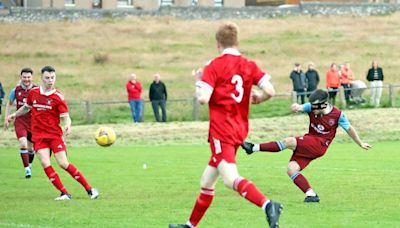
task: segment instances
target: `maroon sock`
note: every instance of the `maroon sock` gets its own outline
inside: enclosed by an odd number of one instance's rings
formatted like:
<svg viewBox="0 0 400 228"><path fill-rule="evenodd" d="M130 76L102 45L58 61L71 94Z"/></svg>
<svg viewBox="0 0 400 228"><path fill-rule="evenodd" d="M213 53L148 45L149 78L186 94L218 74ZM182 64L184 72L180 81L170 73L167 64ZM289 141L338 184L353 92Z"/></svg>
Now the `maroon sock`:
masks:
<svg viewBox="0 0 400 228"><path fill-rule="evenodd" d="M300 189L305 193L310 189L311 189L311 187L309 183L305 177L300 173L295 173L295 174L291 176L291 178L293 181L298 187Z"/></svg>
<svg viewBox="0 0 400 228"><path fill-rule="evenodd" d="M24 167L28 167L29 165L29 155L27 150L28 149L22 148L20 150L21 161L22 159L23 165Z"/></svg>
<svg viewBox="0 0 400 228"><path fill-rule="evenodd" d="M192 225L195 226L198 224L211 204L214 196L214 191L213 189L201 188L201 191L197 199L189 220Z"/></svg>
<svg viewBox="0 0 400 228"><path fill-rule="evenodd" d="M256 205L260 207L264 206L263 205L267 200L266 196L263 195L257 188L254 184L246 179L242 178L237 178L234 183L234 188L238 193L249 201Z"/></svg>
<svg viewBox="0 0 400 228"><path fill-rule="evenodd" d="M68 193L67 189L65 188L60 179L58 175L55 171L52 166L47 166L49 167L44 168L44 170L49 179L56 188L63 193Z"/></svg>
<svg viewBox="0 0 400 228"><path fill-rule="evenodd" d="M279 146L278 142L274 141L270 142L260 144L260 151L273 152L278 152L282 150Z"/></svg>
<svg viewBox="0 0 400 228"><path fill-rule="evenodd" d="M85 188L85 190L90 190L91 188L91 186L90 186L85 178L75 166L70 163L66 170L69 174Z"/></svg>

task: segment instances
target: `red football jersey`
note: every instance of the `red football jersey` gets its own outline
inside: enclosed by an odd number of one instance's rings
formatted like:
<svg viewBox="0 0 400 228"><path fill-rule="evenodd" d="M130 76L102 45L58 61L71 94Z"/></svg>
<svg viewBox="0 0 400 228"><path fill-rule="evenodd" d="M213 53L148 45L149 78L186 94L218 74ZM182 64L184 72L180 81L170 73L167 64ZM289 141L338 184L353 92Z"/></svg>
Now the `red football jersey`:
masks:
<svg viewBox="0 0 400 228"><path fill-rule="evenodd" d="M310 122L309 129L309 135L313 135L324 138L325 140L325 145L328 146L333 140L336 134L336 131L339 125L339 119L341 115L341 111L335 107L332 107L332 111L327 114L323 115L317 115L313 114L313 112L308 113Z"/></svg>
<svg viewBox="0 0 400 228"><path fill-rule="evenodd" d="M33 89L29 92L27 100L27 104L32 107L32 136L33 141L43 138L53 138L57 137L62 136L63 132L60 126L60 117L68 115L68 108L65 100L62 94L54 89L53 91L45 93L44 92L41 87L38 87Z"/></svg>
<svg viewBox="0 0 400 228"><path fill-rule="evenodd" d="M261 86L264 81L269 80L270 76L261 71L255 62L251 61L240 55L239 51L232 48L224 50L221 56L214 59L205 67L201 80L196 83L196 86L210 90L212 93L209 103L209 115L210 121L209 136L209 140L217 139L222 142L237 145L242 143L247 136L248 132L248 118L250 98L252 85L256 85Z"/></svg>
<svg viewBox="0 0 400 228"><path fill-rule="evenodd" d="M36 85L32 85L31 87L25 88L23 86L19 85L17 86L16 86L14 91L15 95L16 107L17 110L25 104L28 96L28 94L31 89L36 87ZM15 121L17 123L23 125L26 130L30 131L31 129L31 112L29 112L25 114L16 118Z"/></svg>

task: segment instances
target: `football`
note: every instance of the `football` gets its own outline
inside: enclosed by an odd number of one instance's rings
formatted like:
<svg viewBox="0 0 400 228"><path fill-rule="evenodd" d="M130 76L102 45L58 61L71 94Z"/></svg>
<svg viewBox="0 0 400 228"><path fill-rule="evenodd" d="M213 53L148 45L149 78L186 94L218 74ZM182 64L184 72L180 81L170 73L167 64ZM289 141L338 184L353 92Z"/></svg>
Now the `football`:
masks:
<svg viewBox="0 0 400 228"><path fill-rule="evenodd" d="M97 129L95 133L95 139L97 144L101 146L106 147L111 146L116 140L116 134L114 130L112 128L108 127L101 127Z"/></svg>

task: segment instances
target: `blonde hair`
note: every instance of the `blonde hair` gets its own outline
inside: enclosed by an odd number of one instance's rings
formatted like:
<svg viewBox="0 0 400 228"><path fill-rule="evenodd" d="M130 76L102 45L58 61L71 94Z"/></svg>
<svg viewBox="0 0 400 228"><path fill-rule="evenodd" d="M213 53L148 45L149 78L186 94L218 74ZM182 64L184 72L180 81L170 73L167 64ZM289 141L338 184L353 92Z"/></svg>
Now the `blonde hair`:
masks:
<svg viewBox="0 0 400 228"><path fill-rule="evenodd" d="M224 48L232 47L234 46L238 46L238 26L235 24L231 22L229 22L221 25L218 29L216 33L216 41Z"/></svg>

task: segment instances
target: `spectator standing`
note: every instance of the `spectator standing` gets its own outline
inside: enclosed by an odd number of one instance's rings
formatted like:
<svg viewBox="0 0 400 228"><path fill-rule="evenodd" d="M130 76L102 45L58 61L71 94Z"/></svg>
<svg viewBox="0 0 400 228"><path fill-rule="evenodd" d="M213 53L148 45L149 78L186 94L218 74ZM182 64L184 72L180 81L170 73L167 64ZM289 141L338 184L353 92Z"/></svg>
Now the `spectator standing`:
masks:
<svg viewBox="0 0 400 228"><path fill-rule="evenodd" d="M320 80L318 72L315 70L315 66L313 62L310 62L308 65L308 69L306 73L305 72L307 84L307 97L309 97L311 93L317 89Z"/></svg>
<svg viewBox="0 0 400 228"><path fill-rule="evenodd" d="M142 87L141 83L137 80L137 75L133 72L130 76L130 80L127 82L126 87L127 92L128 96L128 100L130 105L132 116L134 122L137 123L141 121L141 117L143 104L142 98L141 100Z"/></svg>
<svg viewBox="0 0 400 228"><path fill-rule="evenodd" d="M155 118L157 122L166 122L167 117L166 113L166 109L167 91L165 84L160 80L160 75L161 74L157 73L154 76L154 80L150 86L149 94L149 98L151 102ZM162 119L160 119L159 109L161 108L162 114Z"/></svg>
<svg viewBox="0 0 400 228"><path fill-rule="evenodd" d="M293 85L293 92L294 90L297 94L297 100L298 100L300 96L301 99L301 104L304 104L305 100L305 96L307 91L307 83L305 74L303 73L301 69L301 65L299 63L295 63L294 66L294 70L291 72L290 77L292 81Z"/></svg>
<svg viewBox="0 0 400 228"><path fill-rule="evenodd" d="M371 98L370 103L375 107L379 107L380 105L380 100L382 92L382 89L384 77L383 71L381 67L379 67L378 63L375 59L372 63L372 67L368 70L368 73L366 79L370 82L371 92Z"/></svg>
<svg viewBox="0 0 400 228"><path fill-rule="evenodd" d="M345 63L341 69L341 75L340 73L341 79L341 86L343 86L345 95L345 99L347 104L348 105L350 101L351 89L351 84L354 79L354 75L351 69L350 70L350 65L347 61L347 63Z"/></svg>
<svg viewBox="0 0 400 228"><path fill-rule="evenodd" d="M333 105L335 105L335 101L337 92L339 87L340 87L340 77L339 72L335 63L332 63L330 69L327 71L326 76L326 86L328 90L329 94L330 103Z"/></svg>
<svg viewBox="0 0 400 228"><path fill-rule="evenodd" d="M0 84L0 117L2 113L2 102L5 95L5 93L2 86L1 81Z"/></svg>

